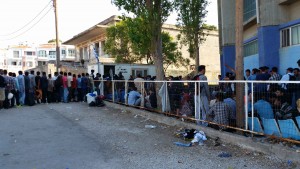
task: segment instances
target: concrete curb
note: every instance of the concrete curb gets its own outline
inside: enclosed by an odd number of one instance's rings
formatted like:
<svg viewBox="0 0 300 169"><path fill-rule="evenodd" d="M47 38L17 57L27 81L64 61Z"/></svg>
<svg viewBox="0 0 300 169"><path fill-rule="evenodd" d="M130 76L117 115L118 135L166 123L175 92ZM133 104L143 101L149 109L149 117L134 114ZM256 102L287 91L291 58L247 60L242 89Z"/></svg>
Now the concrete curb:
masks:
<svg viewBox="0 0 300 169"><path fill-rule="evenodd" d="M294 149L293 151L287 147L282 146L278 145L258 142L253 141L252 138L240 136L232 133L224 132L219 131L211 128L199 126L195 124L183 122L177 119L173 118L167 117L161 114L152 113L147 111L135 108L109 102L104 103L109 107L128 111L134 114L140 115L143 117L171 126L176 126L186 128L193 128L199 130L201 130L205 132L208 137L214 138L219 137L223 142L228 143L239 146L246 149L263 153L267 155L274 155L280 159L286 161L290 160L294 162L298 162L300 158L300 153L297 153Z"/></svg>

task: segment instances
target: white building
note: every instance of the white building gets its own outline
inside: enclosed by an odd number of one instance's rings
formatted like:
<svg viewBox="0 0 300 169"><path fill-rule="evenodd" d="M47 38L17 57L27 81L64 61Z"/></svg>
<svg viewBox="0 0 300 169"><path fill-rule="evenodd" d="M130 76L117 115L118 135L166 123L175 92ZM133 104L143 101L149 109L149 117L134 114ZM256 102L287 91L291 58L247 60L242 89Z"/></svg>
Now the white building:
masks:
<svg viewBox="0 0 300 169"><path fill-rule="evenodd" d="M24 71L30 69L36 68L37 66L41 66L45 65L50 62L56 63L56 48L55 44L41 44L43 45L35 46L20 45L14 46L10 46L9 48L0 50L0 64L2 69L6 69L9 71L7 72L12 72L16 73L21 70ZM74 46L68 45L65 45L61 46L61 54L60 52L61 57L60 60L63 61L74 61L75 59L75 50Z"/></svg>

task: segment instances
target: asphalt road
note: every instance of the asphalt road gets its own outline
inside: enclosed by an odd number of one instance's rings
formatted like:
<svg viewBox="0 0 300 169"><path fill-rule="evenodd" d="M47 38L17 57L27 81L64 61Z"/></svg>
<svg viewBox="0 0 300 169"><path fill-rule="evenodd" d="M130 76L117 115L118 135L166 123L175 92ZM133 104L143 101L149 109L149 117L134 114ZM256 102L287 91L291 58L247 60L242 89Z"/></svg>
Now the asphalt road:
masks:
<svg viewBox="0 0 300 169"><path fill-rule="evenodd" d="M7 110L0 111L0 169L111 169L120 169L177 168L184 169L197 168L201 169L210 168L214 169L218 168L231 169L249 168L253 169L282 168L291 168L295 167L277 159L276 157L265 156L261 154L241 149L241 148L226 144L215 147L212 140L208 140L204 146L184 147L178 147L173 144L174 141L183 141L173 135L178 128L171 127L151 121L127 112L107 107L101 108L94 107L90 108L84 103L69 103L67 104L43 104L30 107L15 108ZM222 152L230 153L233 157L225 158L221 158L217 156ZM144 126L148 124L154 125L158 127L154 129L148 129Z"/></svg>

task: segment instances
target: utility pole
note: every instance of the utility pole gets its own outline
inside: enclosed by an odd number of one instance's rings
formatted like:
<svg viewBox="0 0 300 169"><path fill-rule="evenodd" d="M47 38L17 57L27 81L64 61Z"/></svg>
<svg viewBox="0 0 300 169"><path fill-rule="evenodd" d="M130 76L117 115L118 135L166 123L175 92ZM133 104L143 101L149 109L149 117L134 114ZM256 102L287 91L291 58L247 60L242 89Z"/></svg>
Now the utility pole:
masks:
<svg viewBox="0 0 300 169"><path fill-rule="evenodd" d="M244 14L243 10L244 4L244 0L236 0L236 31L236 65L236 80L244 80L243 69L244 69L243 56L243 14ZM237 83L236 88L237 108L236 112L237 118L237 127L242 128L244 127L245 116L244 109L244 99L245 93L244 88L244 84L240 83Z"/></svg>
<svg viewBox="0 0 300 169"><path fill-rule="evenodd" d="M57 5L57 0L53 0L54 11L55 15L55 22L56 38L56 71L59 72L60 68L60 45L59 41L58 26L58 19L57 8L58 10Z"/></svg>

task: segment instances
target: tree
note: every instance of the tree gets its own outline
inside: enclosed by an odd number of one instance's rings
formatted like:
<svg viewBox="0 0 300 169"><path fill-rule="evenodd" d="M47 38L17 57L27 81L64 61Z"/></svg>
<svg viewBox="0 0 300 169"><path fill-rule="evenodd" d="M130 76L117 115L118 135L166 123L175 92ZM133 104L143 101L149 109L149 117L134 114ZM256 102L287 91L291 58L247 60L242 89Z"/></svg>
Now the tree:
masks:
<svg viewBox="0 0 300 169"><path fill-rule="evenodd" d="M56 43L56 39L52 39L47 42L49 43ZM59 40L60 43L62 43L62 40Z"/></svg>
<svg viewBox="0 0 300 169"><path fill-rule="evenodd" d="M111 27L107 29L107 38L104 50L107 53L115 57L117 63L134 63L141 60L145 60L149 64L154 64L154 58L150 54L150 34L147 29L146 24L144 20L140 18L129 18L123 17L123 20L116 25ZM171 64L177 67L181 65L185 66L190 63L185 59L183 59L181 52L178 50L178 46L177 42L173 42L173 38L168 34L170 33L162 32L162 47L164 71L166 71Z"/></svg>
<svg viewBox="0 0 300 169"><path fill-rule="evenodd" d="M207 13L207 12L206 8L208 4L207 0L175 0L175 4L176 8L178 11L178 17L177 19L178 23L179 28L180 27L182 35L181 38L181 42L186 45L188 45L189 52L191 58L195 59L195 63L196 69L198 68L200 60L199 47L200 43L204 41L205 39L204 29L207 27L204 23L204 18L206 17Z"/></svg>
<svg viewBox="0 0 300 169"><path fill-rule="evenodd" d="M153 58L155 58L154 62L156 66L156 76L157 80L163 80L164 76L163 64L162 47L162 39L161 35L162 25L169 15L172 9L172 4L171 0L112 0L112 1L117 7L122 8L128 12L132 13L136 16L146 21L147 25L146 26L150 33L150 54L151 54Z"/></svg>

